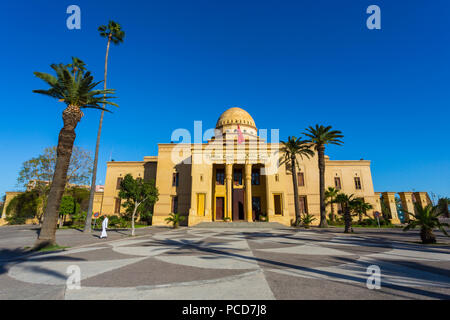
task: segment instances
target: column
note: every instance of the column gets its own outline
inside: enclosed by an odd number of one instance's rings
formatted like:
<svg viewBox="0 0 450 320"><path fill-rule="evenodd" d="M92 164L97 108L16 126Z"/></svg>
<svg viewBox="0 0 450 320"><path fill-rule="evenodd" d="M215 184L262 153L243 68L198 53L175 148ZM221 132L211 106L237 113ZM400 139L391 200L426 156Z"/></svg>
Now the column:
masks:
<svg viewBox="0 0 450 320"><path fill-rule="evenodd" d="M232 175L233 165L231 164L226 164L226 206L225 217L232 219Z"/></svg>
<svg viewBox="0 0 450 320"><path fill-rule="evenodd" d="M426 205L431 204L431 202L429 199L427 192L414 192L415 199L418 204L423 207L428 206Z"/></svg>
<svg viewBox="0 0 450 320"><path fill-rule="evenodd" d="M266 185L265 183L266 191L266 213L268 221L272 221L271 220L274 215L274 208L271 190L271 186L268 172L266 170L265 180L266 178ZM267 163L266 166L267 168Z"/></svg>
<svg viewBox="0 0 450 320"><path fill-rule="evenodd" d="M389 209L391 213L392 219L391 217L391 222L394 224L399 224L401 223L398 217L395 200L395 192L383 192L382 194L383 200L385 204Z"/></svg>
<svg viewBox="0 0 450 320"><path fill-rule="evenodd" d="M253 221L252 214L252 189L251 182L252 164L245 164L245 206L246 218L247 222L251 222Z"/></svg>
<svg viewBox="0 0 450 320"><path fill-rule="evenodd" d="M408 220L413 219L413 217L407 213L415 214L414 213L414 204L412 200L412 192L399 192L400 198L401 200L404 213L405 221L410 221Z"/></svg>

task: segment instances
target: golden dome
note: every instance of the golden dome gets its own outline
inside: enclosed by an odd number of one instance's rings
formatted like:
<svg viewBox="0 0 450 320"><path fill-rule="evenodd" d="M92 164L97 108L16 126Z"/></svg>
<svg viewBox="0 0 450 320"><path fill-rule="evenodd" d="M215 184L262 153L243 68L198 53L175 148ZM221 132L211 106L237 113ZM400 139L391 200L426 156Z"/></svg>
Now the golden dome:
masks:
<svg viewBox="0 0 450 320"><path fill-rule="evenodd" d="M221 114L216 124L216 128L219 128L228 125L233 125L237 124L252 127L256 129L256 127L255 123L253 119L248 112L241 108L236 107L232 107Z"/></svg>

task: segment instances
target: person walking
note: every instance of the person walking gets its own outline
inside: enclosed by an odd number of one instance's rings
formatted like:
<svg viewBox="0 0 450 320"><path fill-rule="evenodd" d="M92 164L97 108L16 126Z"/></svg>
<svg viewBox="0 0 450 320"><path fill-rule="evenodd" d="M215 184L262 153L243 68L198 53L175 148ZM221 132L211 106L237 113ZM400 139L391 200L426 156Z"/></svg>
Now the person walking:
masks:
<svg viewBox="0 0 450 320"><path fill-rule="evenodd" d="M107 235L106 230L108 227L108 217L106 216L104 216L104 219L102 223L102 234L101 232L100 238L107 238Z"/></svg>

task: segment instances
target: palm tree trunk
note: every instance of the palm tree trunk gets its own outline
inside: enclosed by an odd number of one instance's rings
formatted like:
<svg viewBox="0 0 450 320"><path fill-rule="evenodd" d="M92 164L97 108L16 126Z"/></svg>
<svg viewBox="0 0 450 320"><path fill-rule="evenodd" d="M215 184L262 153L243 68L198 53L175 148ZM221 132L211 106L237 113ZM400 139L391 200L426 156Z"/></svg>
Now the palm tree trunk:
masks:
<svg viewBox="0 0 450 320"><path fill-rule="evenodd" d="M331 211L331 221L334 221L335 220L334 217L335 219L334 214L334 205L333 200L335 199L331 198L330 201L331 199L330 203Z"/></svg>
<svg viewBox="0 0 450 320"><path fill-rule="evenodd" d="M351 228L351 218L349 209L346 205L344 208L344 215L345 225L345 229L344 233L350 233L352 231Z"/></svg>
<svg viewBox="0 0 450 320"><path fill-rule="evenodd" d="M324 152L326 147L322 145L318 147L318 157L319 177L320 199L320 222L319 227L323 228L328 227L328 225L326 220L326 216L325 193L325 157Z"/></svg>
<svg viewBox="0 0 450 320"><path fill-rule="evenodd" d="M38 238L35 243L34 248L38 249L46 246L55 244L55 236L59 213L61 199L65 190L67 179L67 173L70 162L73 146L76 136L75 129L82 116L82 114L79 108L74 106L68 106L63 112L63 119L64 125L59 134L57 150L57 156L54 174L48 197L42 225Z"/></svg>
<svg viewBox="0 0 450 320"><path fill-rule="evenodd" d="M297 226L300 221L300 214L298 188L297 177L296 168L296 164L295 157L294 155L291 159L292 173L293 184L294 190L294 199L295 211L295 215L296 219L295 224Z"/></svg>
<svg viewBox="0 0 450 320"><path fill-rule="evenodd" d="M434 234L433 233L432 229L422 227L420 233L421 239L423 244L432 244L436 243L436 238Z"/></svg>
<svg viewBox="0 0 450 320"><path fill-rule="evenodd" d="M96 176L98 164L98 157L100 141L103 119L104 115L104 111L102 110L100 118L99 126L97 136L95 153L93 166L91 186L89 200L88 208L84 230L84 232L91 232L92 216L94 198L95 194L96 182ZM107 71L109 50L111 38L112 34L110 34L108 38L106 53L105 57L104 80L104 90L106 90L107 84ZM102 106L105 107L105 105Z"/></svg>

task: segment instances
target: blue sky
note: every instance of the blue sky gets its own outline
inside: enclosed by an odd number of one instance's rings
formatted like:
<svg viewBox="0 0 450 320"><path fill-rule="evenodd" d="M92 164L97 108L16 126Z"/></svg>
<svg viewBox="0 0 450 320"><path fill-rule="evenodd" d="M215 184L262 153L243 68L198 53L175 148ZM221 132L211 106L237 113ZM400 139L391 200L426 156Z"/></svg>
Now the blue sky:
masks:
<svg viewBox="0 0 450 320"><path fill-rule="evenodd" d="M111 19L120 22L126 32L125 43L112 47L110 53L108 87L116 89L120 108L105 116L100 152L98 183L104 182L107 160L140 160L146 155L156 155L158 142L169 142L172 131L177 128L193 129L193 120L202 120L205 128L213 127L219 115L227 108L237 106L245 108L254 118L258 128L279 128L281 139L300 134L308 125L326 124L344 132L344 147L329 147L327 153L333 159L370 159L375 191L424 191L450 196L450 150L448 141L450 52L449 1L376 0L306 1L203 0L167 1L60 1L8 1L3 4L0 13L3 42L0 58L2 62L0 135L1 167L0 194L15 189L17 174L23 162L39 154L45 147L57 144L63 105L47 97L34 94L32 90L46 87L42 81L34 77L33 71L51 72L50 63L69 62L73 55L83 59L98 80L102 80L106 41L98 36L97 27ZM99 111L87 111L77 129L76 145L94 150ZM381 6L382 30L367 30L365 9L372 4ZM66 7L75 3L81 7L81 30L67 30L66 25Z"/></svg>

